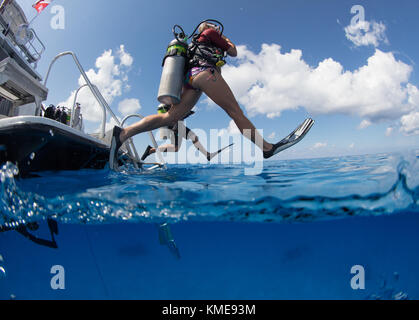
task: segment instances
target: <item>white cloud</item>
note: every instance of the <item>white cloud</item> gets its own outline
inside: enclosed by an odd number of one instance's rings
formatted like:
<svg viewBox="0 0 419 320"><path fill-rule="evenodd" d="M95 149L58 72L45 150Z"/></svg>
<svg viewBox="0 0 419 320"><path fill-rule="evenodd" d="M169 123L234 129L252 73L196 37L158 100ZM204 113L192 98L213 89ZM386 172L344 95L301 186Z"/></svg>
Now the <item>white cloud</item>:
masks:
<svg viewBox="0 0 419 320"><path fill-rule="evenodd" d="M233 120L231 120L228 127L225 129L221 129L218 135L221 137L222 136L227 134L230 135L240 135L241 133L237 126Z"/></svg>
<svg viewBox="0 0 419 320"><path fill-rule="evenodd" d="M361 130L367 128L372 125L371 121L367 120L363 120L360 124L358 128L359 129Z"/></svg>
<svg viewBox="0 0 419 320"><path fill-rule="evenodd" d="M386 27L383 22L378 23L374 21L370 22L366 21L359 21L355 24L351 24L345 28L346 38L352 42L356 47L363 46L367 46L372 45L377 48L381 42L388 44L389 42L387 38L385 33Z"/></svg>
<svg viewBox="0 0 419 320"><path fill-rule="evenodd" d="M133 61L132 57L125 50L124 46L122 44L116 56L114 55L112 50L106 50L101 56L96 59L95 68L89 69L86 73L92 83L97 86L107 103L111 106L115 99L123 94L123 89L127 87L129 67L132 65ZM83 116L85 120L93 122L100 122L102 119L102 115L101 108L91 92L88 88L85 88L80 91L77 101L81 104ZM66 101L59 104L69 107L72 106L76 90L74 90ZM84 78L81 75L78 82L79 87L85 83Z"/></svg>
<svg viewBox="0 0 419 320"><path fill-rule="evenodd" d="M354 149L355 147L355 143L352 143L349 147L349 149Z"/></svg>
<svg viewBox="0 0 419 320"><path fill-rule="evenodd" d="M317 143L310 149L315 150L316 150L320 149L325 148L327 147L327 143L326 143L319 142Z"/></svg>
<svg viewBox="0 0 419 320"><path fill-rule="evenodd" d="M137 99L126 99L122 101L121 101L118 106L118 110L123 116L127 116L129 115L138 113L141 109L141 105L139 100Z"/></svg>
<svg viewBox="0 0 419 320"><path fill-rule="evenodd" d="M258 53L251 52L246 46L238 46L239 57L236 65L227 65L223 70L224 76L230 85L238 100L245 108L250 116L263 114L271 118L277 117L287 110L295 110L303 107L311 114L343 114L360 117L372 124L387 121L399 122L401 118L415 110L419 110L419 89L409 82L413 67L396 59L391 52L387 53L377 49L364 65L353 71L346 71L340 63L330 58L324 60L316 66L311 66L304 61L301 50L292 50L287 53L282 53L279 44L262 44L262 50Z"/></svg>
<svg viewBox="0 0 419 320"><path fill-rule="evenodd" d="M120 45L120 50L119 48L118 53L121 63L121 65L128 67L131 67L133 63L134 60L130 54L125 51L125 47L124 45Z"/></svg>
<svg viewBox="0 0 419 320"><path fill-rule="evenodd" d="M270 139L275 139L276 135L276 133L274 132L267 138Z"/></svg>
<svg viewBox="0 0 419 320"><path fill-rule="evenodd" d="M408 135L419 135L419 111L416 111L402 117L401 120L401 127L400 131L405 134Z"/></svg>

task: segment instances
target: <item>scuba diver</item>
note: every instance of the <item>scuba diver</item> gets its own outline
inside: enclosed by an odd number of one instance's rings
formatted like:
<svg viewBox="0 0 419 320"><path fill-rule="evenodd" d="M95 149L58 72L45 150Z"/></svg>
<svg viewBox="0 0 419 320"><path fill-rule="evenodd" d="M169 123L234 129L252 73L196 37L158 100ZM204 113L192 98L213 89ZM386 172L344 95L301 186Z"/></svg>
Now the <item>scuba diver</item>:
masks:
<svg viewBox="0 0 419 320"><path fill-rule="evenodd" d="M171 42L163 62L163 71L159 94L159 102L172 105L167 113L149 116L134 124L124 129L116 126L113 131L110 155L110 167L114 170L117 163L118 151L124 142L135 135L170 125L180 120L191 111L204 92L213 101L222 108L235 123L242 134L260 148L263 152L264 158L268 159L301 141L315 123L312 119L308 119L286 138L276 144L272 144L264 140L253 124L245 115L238 103L232 91L221 74L221 67L226 64L224 56L237 57L237 49L234 43L223 34L224 28L217 20L207 20L200 23L192 34L192 43L188 46L187 42L189 38L185 34L182 28L176 25L173 30L176 39ZM175 33L176 28L180 29L182 33ZM200 33L195 35L198 28Z"/></svg>
<svg viewBox="0 0 419 320"><path fill-rule="evenodd" d="M36 231L40 228L38 223L30 223L24 224L16 223L16 225L9 223L5 224L4 226L0 226L0 232L16 231L23 236L33 242L39 245L54 249L58 248L54 235L58 235L58 225L56 221L49 218L48 217L47 222L51 237L51 240L40 239L29 232L30 231Z"/></svg>
<svg viewBox="0 0 419 320"><path fill-rule="evenodd" d="M210 161L220 153L234 145L235 144L230 144L230 145L217 151L218 152L209 153L201 143L196 135L192 130L185 126L183 120L193 115L195 113L191 110L182 120L173 125L169 126L165 128L161 128L162 132L161 139L166 139L170 137L171 141L171 144L161 146L157 149L162 153L173 152L175 153L179 151L181 147L183 139L191 140L196 148L205 156L208 161ZM156 149L151 146L148 146L141 160L142 161L146 160L152 154L156 153ZM168 112L172 106L161 104L158 109L158 114L164 114ZM168 130L162 130L162 129L167 129Z"/></svg>

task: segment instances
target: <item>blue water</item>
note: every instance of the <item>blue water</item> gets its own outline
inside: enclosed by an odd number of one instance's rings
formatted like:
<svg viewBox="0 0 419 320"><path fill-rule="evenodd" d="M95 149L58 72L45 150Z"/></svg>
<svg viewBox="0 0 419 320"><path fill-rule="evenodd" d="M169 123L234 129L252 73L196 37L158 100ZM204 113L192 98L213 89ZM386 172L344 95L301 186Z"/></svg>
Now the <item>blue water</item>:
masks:
<svg viewBox="0 0 419 320"><path fill-rule="evenodd" d="M170 166L166 169L146 173L127 168L119 174L108 170L49 173L30 179L16 179L17 168L8 163L1 171L0 208L0 225L38 222L42 228L34 233L45 238L50 236L44 219L51 216L59 222L58 250L45 248L32 243L16 232L0 232L0 299L158 299L419 299L419 164L416 152L402 155L378 155L306 160L266 162L261 175L245 176L244 165ZM169 221L181 258L177 260L167 246L159 245L158 225ZM65 290L53 290L49 284L53 275L49 272L55 264L65 268ZM365 268L365 290L353 290L351 268L359 264Z"/></svg>

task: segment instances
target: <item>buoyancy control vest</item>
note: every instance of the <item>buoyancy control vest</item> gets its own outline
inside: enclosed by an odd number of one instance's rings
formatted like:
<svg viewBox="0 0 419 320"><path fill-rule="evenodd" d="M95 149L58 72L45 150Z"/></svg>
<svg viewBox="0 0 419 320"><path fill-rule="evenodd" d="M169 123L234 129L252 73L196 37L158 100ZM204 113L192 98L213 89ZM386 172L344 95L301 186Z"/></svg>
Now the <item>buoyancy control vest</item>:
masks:
<svg viewBox="0 0 419 320"><path fill-rule="evenodd" d="M203 35L201 34L194 36L192 42L189 46L188 55L189 60L188 63L188 68L208 66L213 67L221 67L226 64L225 59L225 52L211 43L209 39L205 42L199 42L198 39Z"/></svg>

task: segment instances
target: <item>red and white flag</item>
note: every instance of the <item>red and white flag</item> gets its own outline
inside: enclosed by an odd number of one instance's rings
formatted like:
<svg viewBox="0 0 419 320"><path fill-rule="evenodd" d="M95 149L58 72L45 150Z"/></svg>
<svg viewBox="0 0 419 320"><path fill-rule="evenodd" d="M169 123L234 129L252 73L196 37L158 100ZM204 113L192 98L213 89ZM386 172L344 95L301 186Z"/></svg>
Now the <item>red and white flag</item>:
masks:
<svg viewBox="0 0 419 320"><path fill-rule="evenodd" d="M53 0L39 0L33 5L33 9L34 7L38 13L38 14L42 12Z"/></svg>

